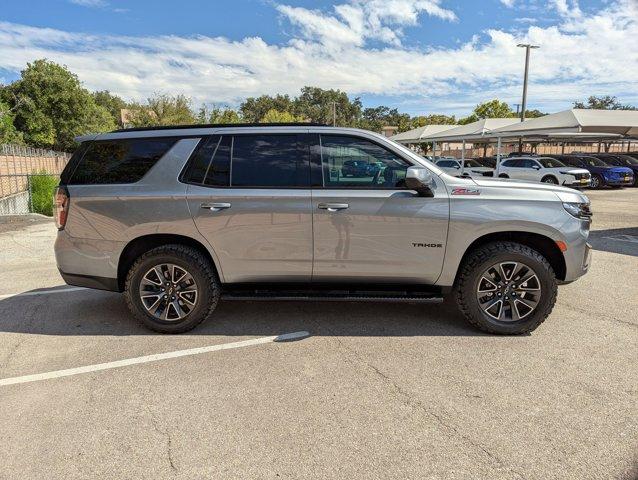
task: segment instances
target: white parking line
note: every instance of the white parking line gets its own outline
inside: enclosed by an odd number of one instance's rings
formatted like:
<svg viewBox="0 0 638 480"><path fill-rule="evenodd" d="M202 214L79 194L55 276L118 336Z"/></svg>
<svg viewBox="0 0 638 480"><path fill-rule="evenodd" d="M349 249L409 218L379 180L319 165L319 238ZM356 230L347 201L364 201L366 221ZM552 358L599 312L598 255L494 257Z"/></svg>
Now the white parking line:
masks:
<svg viewBox="0 0 638 480"><path fill-rule="evenodd" d="M37 291L21 292L22 293L4 294L0 295L0 300L14 297L19 296L30 296L50 294L60 293L64 293L83 290L88 290L84 287L68 287L70 288L54 289L50 289Z"/></svg>
<svg viewBox="0 0 638 480"><path fill-rule="evenodd" d="M275 336L271 336L236 342L208 346L150 355L74 368L24 376L0 379L0 386L4 386L76 375L86 373L163 360L224 350L240 348L273 342L280 342L296 340L308 337L309 333L306 331L301 331Z"/></svg>

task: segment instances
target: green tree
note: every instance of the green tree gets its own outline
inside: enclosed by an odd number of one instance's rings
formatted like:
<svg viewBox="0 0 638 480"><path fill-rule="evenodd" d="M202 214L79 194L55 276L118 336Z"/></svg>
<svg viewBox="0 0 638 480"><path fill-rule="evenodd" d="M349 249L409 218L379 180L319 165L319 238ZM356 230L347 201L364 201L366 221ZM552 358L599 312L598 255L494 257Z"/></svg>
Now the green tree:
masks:
<svg viewBox="0 0 638 480"><path fill-rule="evenodd" d="M493 118L503 118L514 117L517 115L512 110L508 104L497 99L495 99L477 105L469 116L459 120L459 124L466 124L474 122L480 119Z"/></svg>
<svg viewBox="0 0 638 480"><path fill-rule="evenodd" d="M121 125L121 110L127 108L128 104L120 97L111 93L107 89L102 91L97 91L92 93L94 99L97 105L104 107L110 114L116 124Z"/></svg>
<svg viewBox="0 0 638 480"><path fill-rule="evenodd" d="M191 108L191 99L182 94L175 95L161 94L156 94L152 97L148 98L146 104L135 104L131 106L131 124L137 127L168 125L179 125L192 124L196 123L196 117Z"/></svg>
<svg viewBox="0 0 638 480"><path fill-rule="evenodd" d="M286 111L282 112L275 109L270 109L262 118L260 123L286 123L299 122L303 121L303 119L294 115L291 113Z"/></svg>
<svg viewBox="0 0 638 480"><path fill-rule="evenodd" d="M402 114L395 108L391 108L384 106L378 106L380 107L365 108L362 112L361 120L358 127L376 132L380 132L383 126L397 126L400 132L406 131L412 128L412 118L407 114Z"/></svg>
<svg viewBox="0 0 638 480"><path fill-rule="evenodd" d="M264 118L267 113L272 110L294 114L294 103L288 95L277 95L275 96L264 95L257 97L250 97L240 104L239 109L242 117L245 122L253 123L264 122Z"/></svg>
<svg viewBox="0 0 638 480"><path fill-rule="evenodd" d="M336 114L336 126L349 126L354 127L358 125L361 118L362 110L362 105L360 99L356 97L352 102L344 91L336 90L326 90L316 87L309 87L307 86L302 88L301 95L294 100L294 110L296 115L313 122L323 123L333 125L333 110Z"/></svg>
<svg viewBox="0 0 638 480"><path fill-rule="evenodd" d="M411 121L412 125L411 128L415 128L422 127L428 125L456 125L457 123L455 116L450 116L442 114L432 114L430 115L413 117Z"/></svg>
<svg viewBox="0 0 638 480"><path fill-rule="evenodd" d="M29 63L21 73L21 78L5 88L4 99L15 112L14 126L23 133L25 142L32 146L67 150L75 148L75 136L112 130L116 125L108 111L104 107L97 105L92 95L81 84L77 77L64 67L43 59Z"/></svg>
<svg viewBox="0 0 638 480"><path fill-rule="evenodd" d="M636 110L636 107L629 105L624 105L620 103L616 97L607 95L608 96L590 96L586 102L574 102L574 108L579 109L592 109L615 110Z"/></svg>
<svg viewBox="0 0 638 480"><path fill-rule="evenodd" d="M21 132L17 131L14 125L14 116L8 104L0 100L0 144L23 144L24 142L23 136Z"/></svg>

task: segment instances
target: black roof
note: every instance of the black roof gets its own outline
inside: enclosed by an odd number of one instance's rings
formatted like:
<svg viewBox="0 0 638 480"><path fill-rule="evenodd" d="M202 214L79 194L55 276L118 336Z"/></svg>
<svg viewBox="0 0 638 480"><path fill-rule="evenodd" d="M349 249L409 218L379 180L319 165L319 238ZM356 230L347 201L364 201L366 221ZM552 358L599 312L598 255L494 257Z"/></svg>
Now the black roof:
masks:
<svg viewBox="0 0 638 480"><path fill-rule="evenodd" d="M321 126L329 126L323 123L305 122L293 122L291 123L234 123L212 124L200 124L180 125L160 126L138 127L118 129L112 131L111 133L160 130L186 129L205 128L239 127L270 127L291 126L300 127Z"/></svg>

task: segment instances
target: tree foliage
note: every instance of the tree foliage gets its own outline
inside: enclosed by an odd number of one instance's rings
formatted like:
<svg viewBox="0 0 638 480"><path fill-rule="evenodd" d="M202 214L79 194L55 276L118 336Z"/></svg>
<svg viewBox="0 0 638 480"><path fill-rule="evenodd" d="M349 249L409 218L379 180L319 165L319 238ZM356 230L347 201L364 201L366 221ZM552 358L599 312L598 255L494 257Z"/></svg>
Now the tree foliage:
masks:
<svg viewBox="0 0 638 480"><path fill-rule="evenodd" d="M131 112L130 121L133 126L138 127L143 127L165 125L184 125L196 123L196 118L191 108L192 100L183 94L173 95L157 93L152 97L148 98L146 104L133 104L130 108Z"/></svg>
<svg viewBox="0 0 638 480"><path fill-rule="evenodd" d="M0 100L0 144L24 144L23 134L17 130L14 125L14 116L12 111L8 104Z"/></svg>
<svg viewBox="0 0 638 480"><path fill-rule="evenodd" d="M116 95L111 93L107 90L93 92L92 94L96 104L106 109L110 114L116 124L121 124L121 110L128 108L128 104L123 99Z"/></svg>
<svg viewBox="0 0 638 480"><path fill-rule="evenodd" d="M264 122L264 118L269 111L274 110L282 113L286 112L295 115L295 109L294 103L288 95L277 95L275 96L263 95L259 97L250 97L240 104L239 110L243 121L250 123L255 123Z"/></svg>
<svg viewBox="0 0 638 480"><path fill-rule="evenodd" d="M3 89L4 100L14 112L13 125L24 134L24 140L32 146L65 150L74 148L75 144L74 138L80 135L111 130L116 125L108 111L103 107L98 105L89 91L83 88L78 78L64 67L45 60L37 60L27 66L21 73L21 78Z"/></svg>
<svg viewBox="0 0 638 480"><path fill-rule="evenodd" d="M361 117L362 107L360 99L356 98L351 101L346 93L342 91L333 89L327 90L316 87L312 87L306 86L301 89L301 95L294 100L294 110L296 115L312 122L323 123L333 125L333 114L336 114L334 119L337 126L356 127Z"/></svg>
<svg viewBox="0 0 638 480"><path fill-rule="evenodd" d="M574 108L579 109L592 109L615 110L636 110L636 107L623 104L614 96L605 95L607 96L590 96L586 102L580 102L578 101L574 102Z"/></svg>
<svg viewBox="0 0 638 480"><path fill-rule="evenodd" d="M303 118L297 116L287 111L282 112L275 109L271 109L265 114L261 120L262 123L286 123L299 122L303 121Z"/></svg>
<svg viewBox="0 0 638 480"><path fill-rule="evenodd" d="M494 99L477 105L469 116L459 120L459 124L467 124L475 122L481 119L492 118L502 118L515 117L516 115L512 110L508 104L497 99Z"/></svg>

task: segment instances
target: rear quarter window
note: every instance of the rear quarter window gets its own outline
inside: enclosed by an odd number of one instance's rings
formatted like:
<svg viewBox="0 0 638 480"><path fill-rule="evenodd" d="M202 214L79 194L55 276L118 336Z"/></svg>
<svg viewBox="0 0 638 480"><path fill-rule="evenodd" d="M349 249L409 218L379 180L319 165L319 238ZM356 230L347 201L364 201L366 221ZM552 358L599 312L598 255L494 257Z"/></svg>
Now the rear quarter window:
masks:
<svg viewBox="0 0 638 480"><path fill-rule="evenodd" d="M178 140L177 138L153 138L149 139L130 139L95 141L88 144L81 159L77 160L77 165L66 183L73 185L84 184L109 184L132 183L139 181L157 162Z"/></svg>

